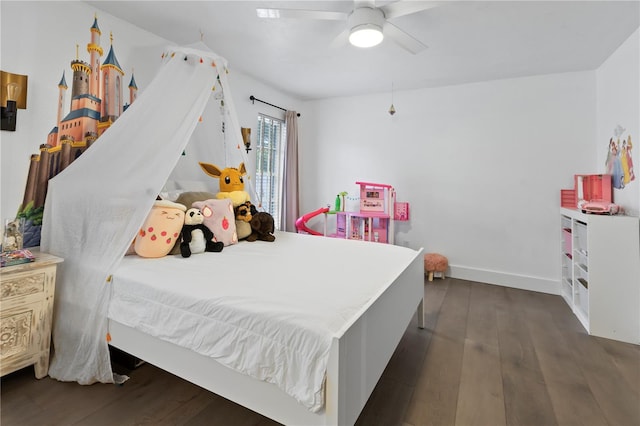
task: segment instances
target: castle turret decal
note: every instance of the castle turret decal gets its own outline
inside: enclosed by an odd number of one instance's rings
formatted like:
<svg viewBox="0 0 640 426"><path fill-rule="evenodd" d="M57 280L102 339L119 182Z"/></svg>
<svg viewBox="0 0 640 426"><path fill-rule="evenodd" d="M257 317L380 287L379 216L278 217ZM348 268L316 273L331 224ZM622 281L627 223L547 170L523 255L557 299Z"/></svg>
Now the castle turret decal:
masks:
<svg viewBox="0 0 640 426"><path fill-rule="evenodd" d="M90 29L91 33L91 41L87 45L87 50L90 54L91 74L91 78L89 86L89 93L97 98L101 98L100 85L100 58L103 54L103 50L100 44L100 38L101 32L98 26L97 15L94 18L94 22Z"/></svg>
<svg viewBox="0 0 640 426"><path fill-rule="evenodd" d="M66 94L68 87L66 83L64 70L62 76L60 83L58 85L59 90L58 109L57 115L56 126L59 127L64 114L64 106Z"/></svg>
<svg viewBox="0 0 640 426"><path fill-rule="evenodd" d="M131 80L128 87L129 87L130 97L130 104L132 104L135 100L137 98L137 94L138 88L135 81L133 72L132 70L132 75Z"/></svg>
<svg viewBox="0 0 640 426"><path fill-rule="evenodd" d="M76 59L71 62L71 67L73 71L72 88L72 100L76 98L81 95L89 94L89 77L91 73L91 67L87 62L83 61L78 58L78 47L76 44Z"/></svg>
<svg viewBox="0 0 640 426"><path fill-rule="evenodd" d="M111 45L103 64L99 63L104 52L100 44L101 31L98 25L98 20L96 15L90 30L90 42L86 45L89 56L89 63L79 57L79 46L76 44L76 58L69 63L73 74L71 85L71 96L69 112L65 114L66 93L68 88L64 70L58 86L58 91L56 124L46 137L46 142L40 145L39 153L31 156L28 176L22 205L19 214L27 219L27 224L38 225L41 219L49 179L57 175L85 152L113 122L119 118L123 112L123 92L124 73L116 57L113 45L113 35L110 36ZM136 99L138 88L132 73L129 85L129 95L131 103ZM39 246L39 230L36 239L25 247Z"/></svg>
<svg viewBox="0 0 640 426"><path fill-rule="evenodd" d="M104 62L101 67L102 81L102 91L103 95L102 102L102 116L101 121L113 122L122 114L123 110L122 87L122 79L124 73L117 60L113 46L113 34L110 37L111 44L109 52L106 57Z"/></svg>

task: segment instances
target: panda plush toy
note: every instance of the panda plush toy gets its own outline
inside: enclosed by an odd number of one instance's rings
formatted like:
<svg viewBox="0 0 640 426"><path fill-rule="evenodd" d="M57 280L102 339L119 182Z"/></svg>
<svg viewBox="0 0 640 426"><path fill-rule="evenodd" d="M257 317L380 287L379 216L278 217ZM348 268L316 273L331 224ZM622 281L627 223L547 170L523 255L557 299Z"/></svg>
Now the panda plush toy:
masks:
<svg viewBox="0 0 640 426"><path fill-rule="evenodd" d="M182 257L188 258L193 254L205 252L221 252L225 243L213 241L214 237L213 233L204 223L204 217L199 209L195 208L191 208L186 211L184 223L181 234L182 240L180 247Z"/></svg>

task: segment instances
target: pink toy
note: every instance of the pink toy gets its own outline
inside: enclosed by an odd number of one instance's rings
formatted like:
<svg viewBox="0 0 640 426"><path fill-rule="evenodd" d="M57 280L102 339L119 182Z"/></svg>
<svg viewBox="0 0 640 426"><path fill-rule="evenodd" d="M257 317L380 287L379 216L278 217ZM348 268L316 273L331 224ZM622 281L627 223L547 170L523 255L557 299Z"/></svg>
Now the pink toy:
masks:
<svg viewBox="0 0 640 426"><path fill-rule="evenodd" d="M307 227L306 222L314 217L329 211L330 208L324 207L312 212L308 213L297 219L295 225L298 233L307 233L313 235L320 236L324 235L324 234Z"/></svg>
<svg viewBox="0 0 640 426"><path fill-rule="evenodd" d="M336 214L336 232L329 237L342 238L393 244L394 230L394 220L409 220L409 203L396 203L395 190L391 185L366 182L356 182L360 187L360 212L354 212L344 211L344 202L340 203L340 197L346 195L346 192L338 194L336 201L336 210L332 211L327 207L320 208L304 215L297 219L296 228L299 233L305 233L318 236L327 236L326 230L327 213ZM305 222L321 214L325 214L325 232L322 233L309 228Z"/></svg>
<svg viewBox="0 0 640 426"><path fill-rule="evenodd" d="M609 215L615 215L619 213L621 209L618 205L605 200L593 200L587 202L579 203L579 207L583 213L587 213Z"/></svg>

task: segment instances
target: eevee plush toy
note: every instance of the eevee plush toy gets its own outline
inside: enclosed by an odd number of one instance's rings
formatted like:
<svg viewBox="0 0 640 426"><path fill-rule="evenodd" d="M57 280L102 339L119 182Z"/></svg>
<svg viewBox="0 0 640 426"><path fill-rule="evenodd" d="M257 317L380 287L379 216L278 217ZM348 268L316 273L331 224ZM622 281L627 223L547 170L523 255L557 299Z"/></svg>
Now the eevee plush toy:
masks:
<svg viewBox="0 0 640 426"><path fill-rule="evenodd" d="M244 163L240 163L238 168L229 167L221 169L212 164L208 163L198 162L205 173L210 176L219 180L219 191L216 195L216 199L223 199L227 198L231 199L234 208L250 201L250 196L244 189L244 183L243 176L247 174Z"/></svg>

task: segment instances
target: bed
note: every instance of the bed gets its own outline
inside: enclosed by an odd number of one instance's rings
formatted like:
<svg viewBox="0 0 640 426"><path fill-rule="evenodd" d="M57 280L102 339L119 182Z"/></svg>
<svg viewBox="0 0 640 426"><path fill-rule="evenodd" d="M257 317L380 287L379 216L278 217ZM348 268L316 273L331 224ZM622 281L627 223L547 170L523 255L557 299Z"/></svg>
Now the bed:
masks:
<svg viewBox="0 0 640 426"><path fill-rule="evenodd" d="M422 251L397 246L281 232L275 232L276 242L241 242L224 248L221 253L202 253L186 259L179 256L168 256L158 259L143 259L136 256L126 256L114 274L108 317L111 345L283 424L326 425L347 425L355 423L416 310L419 326L423 328L423 270Z"/></svg>

